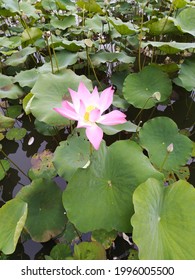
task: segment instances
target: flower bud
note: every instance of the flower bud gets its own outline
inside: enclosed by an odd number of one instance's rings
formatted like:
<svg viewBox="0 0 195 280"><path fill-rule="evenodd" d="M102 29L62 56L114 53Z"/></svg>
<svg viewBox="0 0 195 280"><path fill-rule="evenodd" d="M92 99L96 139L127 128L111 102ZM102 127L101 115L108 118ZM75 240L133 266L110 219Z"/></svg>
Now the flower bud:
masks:
<svg viewBox="0 0 195 280"><path fill-rule="evenodd" d="M87 47L92 47L93 46L93 42L89 39L85 39L84 42Z"/></svg>
<svg viewBox="0 0 195 280"><path fill-rule="evenodd" d="M151 96L154 98L158 101L160 101L161 97L161 93L160 92L156 92Z"/></svg>
<svg viewBox="0 0 195 280"><path fill-rule="evenodd" d="M172 142L168 147L167 145L167 152L169 153L173 152L174 146Z"/></svg>

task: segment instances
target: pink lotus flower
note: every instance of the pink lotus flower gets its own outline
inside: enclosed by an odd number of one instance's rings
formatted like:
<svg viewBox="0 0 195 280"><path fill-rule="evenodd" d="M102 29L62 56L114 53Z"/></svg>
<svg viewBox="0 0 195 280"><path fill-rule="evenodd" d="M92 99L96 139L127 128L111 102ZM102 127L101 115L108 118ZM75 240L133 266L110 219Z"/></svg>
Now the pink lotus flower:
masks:
<svg viewBox="0 0 195 280"><path fill-rule="evenodd" d="M98 150L103 137L103 130L97 124L109 125L113 125L122 124L126 122L126 115L118 110L113 110L112 112L105 114L102 113L109 108L112 103L114 90L113 92L112 86L106 89L99 95L97 88L96 86L91 94L84 84L80 82L77 93L73 89L69 89L70 94L72 99L72 103L65 101L62 102L62 108L54 108L54 110L63 116L71 120L78 121L77 128L86 128L86 135L89 140L95 149Z"/></svg>

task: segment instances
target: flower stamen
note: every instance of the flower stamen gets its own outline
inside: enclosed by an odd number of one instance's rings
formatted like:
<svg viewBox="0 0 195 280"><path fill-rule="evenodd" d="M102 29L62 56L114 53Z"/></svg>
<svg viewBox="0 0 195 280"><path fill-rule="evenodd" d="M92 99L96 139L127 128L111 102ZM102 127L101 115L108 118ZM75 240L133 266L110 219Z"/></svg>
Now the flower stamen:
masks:
<svg viewBox="0 0 195 280"><path fill-rule="evenodd" d="M92 105L89 105L86 109L86 111L84 115L84 120L87 122L89 122L90 112L95 109L96 109L96 107Z"/></svg>
<svg viewBox="0 0 195 280"><path fill-rule="evenodd" d="M84 119L87 123L89 120L89 112L85 112L84 117Z"/></svg>

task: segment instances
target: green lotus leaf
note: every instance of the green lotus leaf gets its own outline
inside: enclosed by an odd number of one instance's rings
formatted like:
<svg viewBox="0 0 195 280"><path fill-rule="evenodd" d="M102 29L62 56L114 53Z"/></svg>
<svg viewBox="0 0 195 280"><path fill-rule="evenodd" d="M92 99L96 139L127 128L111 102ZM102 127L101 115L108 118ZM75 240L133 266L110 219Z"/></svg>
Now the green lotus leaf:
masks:
<svg viewBox="0 0 195 280"><path fill-rule="evenodd" d="M193 148L192 153L192 157L195 157L195 142L193 142Z"/></svg>
<svg viewBox="0 0 195 280"><path fill-rule="evenodd" d="M19 83L21 87L27 87L25 86L32 88L37 80L40 73L39 72L37 69L33 68L33 69L22 71L17 74L16 75L14 78L14 82L18 82Z"/></svg>
<svg viewBox="0 0 195 280"><path fill-rule="evenodd" d="M72 40L70 41L66 39L64 39L63 38L62 43L65 49L72 52L76 52L83 48L85 48L85 46L84 41L80 41Z"/></svg>
<svg viewBox="0 0 195 280"><path fill-rule="evenodd" d="M103 22L105 21L105 17L101 16L100 16L97 14L96 14L91 18L86 18L85 22L85 26L91 29L92 30L94 31L92 32L99 33L97 32L102 33L102 29L104 29L104 32L108 32L108 24L104 24L103 26Z"/></svg>
<svg viewBox="0 0 195 280"><path fill-rule="evenodd" d="M41 3L42 7L47 11L53 10L57 10L56 1L57 0L42 0Z"/></svg>
<svg viewBox="0 0 195 280"><path fill-rule="evenodd" d="M136 125L129 121L125 122L127 123L117 125L109 126L99 124L99 125L102 129L107 135L113 135L121 131L132 132L136 132L137 128L137 125Z"/></svg>
<svg viewBox="0 0 195 280"><path fill-rule="evenodd" d="M137 0L138 3L142 4L141 7L143 7L148 3L147 0Z"/></svg>
<svg viewBox="0 0 195 280"><path fill-rule="evenodd" d="M138 252L139 251L132 249L131 248L130 253L128 257L128 260L139 260L138 253Z"/></svg>
<svg viewBox="0 0 195 280"><path fill-rule="evenodd" d="M77 53L73 53L65 50L59 52L56 52L55 58L53 55L52 57L53 68L53 72L59 72L59 70L67 69L67 67L76 63L77 61ZM43 66L39 67L38 71L41 73L45 73L52 72L51 62L46 62L48 63L44 63ZM57 59L57 63L56 61Z"/></svg>
<svg viewBox="0 0 195 280"><path fill-rule="evenodd" d="M62 0L58 0L57 2L55 1L57 5L59 8L59 9L64 10L73 11L75 12L77 8L75 4L75 3L70 0L65 0L67 1Z"/></svg>
<svg viewBox="0 0 195 280"><path fill-rule="evenodd" d="M62 41L59 35L57 36L51 33L50 34L47 41L48 43L46 44L44 41L44 46L47 47L47 44L49 45L51 49L59 47L61 47L62 43L61 45L61 41ZM55 61L55 57L53 54L53 59L51 59ZM50 60L50 56L48 56L48 60ZM38 43L38 48L39 46L39 41ZM41 45L40 46L41 48ZM63 50L62 51L63 53Z"/></svg>
<svg viewBox="0 0 195 280"><path fill-rule="evenodd" d="M65 141L60 142L60 146L57 147L54 153L54 157L53 162L58 174L66 180L69 181L78 168L82 168L86 166L86 165L89 161L90 151L90 144L87 140L82 137L78 137L77 135L73 135L75 136L71 136Z"/></svg>
<svg viewBox="0 0 195 280"><path fill-rule="evenodd" d="M73 255L72 254L70 247L66 244L58 244L56 245L52 248L52 249L50 253L50 256L52 260L65 260Z"/></svg>
<svg viewBox="0 0 195 280"><path fill-rule="evenodd" d="M167 117L156 117L146 122L140 130L140 143L143 148L147 150L149 157L151 161L157 168L162 169L169 171L179 170L181 166L186 164L187 160L190 158L192 151L192 141L186 136L179 133L176 123L171 119ZM173 151L169 152L168 153L167 149L170 144L173 144Z"/></svg>
<svg viewBox="0 0 195 280"><path fill-rule="evenodd" d="M175 8L179 9L185 7L188 1L182 0L173 0L173 4Z"/></svg>
<svg viewBox="0 0 195 280"><path fill-rule="evenodd" d="M70 15L68 16L64 16L62 20L55 18L57 17L52 17L50 23L54 28L56 28L64 30L68 28L68 27L75 26L76 24L75 17L74 15Z"/></svg>
<svg viewBox="0 0 195 280"><path fill-rule="evenodd" d="M21 140L25 136L27 131L26 130L25 128L14 128L16 127L12 128L6 133L6 138L9 140Z"/></svg>
<svg viewBox="0 0 195 280"><path fill-rule="evenodd" d="M0 141L4 139L5 138L4 134L0 132Z"/></svg>
<svg viewBox="0 0 195 280"><path fill-rule="evenodd" d="M81 8L86 10L91 13L100 13L101 15L102 11L102 10L99 4L95 2L97 1L93 0L89 0L91 1L85 0L78 0L76 3L77 6Z"/></svg>
<svg viewBox="0 0 195 280"><path fill-rule="evenodd" d="M4 36L2 37L0 37L0 46L11 49L14 49L20 46L21 44L21 37L17 36L10 37L8 38Z"/></svg>
<svg viewBox="0 0 195 280"><path fill-rule="evenodd" d="M75 260L106 260L106 252L104 248L100 243L96 242L82 242L77 245L78 244L75 244L74 249L74 254L73 256Z"/></svg>
<svg viewBox="0 0 195 280"><path fill-rule="evenodd" d="M194 217L195 209L195 191L192 185L185 181L181 180L171 185L166 187L160 182L154 178L150 178L146 182L141 184L135 191L133 195L133 200L135 211L135 213L131 219L131 222L133 226L133 239L139 249L139 258L143 260L150 260L152 259L165 260L169 259L174 260L187 260L191 259L194 260L195 256L195 238L194 234L195 230L195 221Z"/></svg>
<svg viewBox="0 0 195 280"><path fill-rule="evenodd" d="M3 98L16 99L20 97L24 94L22 90L19 86L14 84L12 79L13 78L8 76L0 74L0 98Z"/></svg>
<svg viewBox="0 0 195 280"><path fill-rule="evenodd" d="M92 236L91 237L92 241L96 241L103 245L104 248L107 249L112 245L117 236L117 232L114 230L110 232L108 232L104 230L97 230L92 232Z"/></svg>
<svg viewBox="0 0 195 280"><path fill-rule="evenodd" d="M181 65L178 77L177 78L173 80L176 84L184 88L188 91L190 91L194 89L195 87L195 78L194 80L195 72L195 58L193 57L189 58L186 58L182 64Z"/></svg>
<svg viewBox="0 0 195 280"><path fill-rule="evenodd" d="M101 64L102 63L118 61L129 64L129 63L133 63L135 60L135 58L133 57L131 57L122 52L114 53L102 51L100 51L95 54L92 55L91 58L93 65L97 66Z"/></svg>
<svg viewBox="0 0 195 280"><path fill-rule="evenodd" d="M170 63L166 64L167 63L158 65L163 71L169 74L175 73L178 72L179 68L179 65L176 63Z"/></svg>
<svg viewBox="0 0 195 280"><path fill-rule="evenodd" d="M137 73L129 74L124 81L123 92L125 99L131 104L137 108L143 108L148 109L152 107L157 103L162 102L168 99L172 91L172 87L170 79L169 80L168 75L158 68L153 66L145 66L141 72ZM160 100L158 100L152 96L157 92L161 93L160 94Z"/></svg>
<svg viewBox="0 0 195 280"><path fill-rule="evenodd" d="M3 4L4 2L4 7L10 11L10 12L15 13L19 13L23 15L25 15L29 17L33 17L34 19L38 19L39 17L37 13L36 14L36 9L34 7L31 3L27 3L27 1L20 2L19 5L17 0L13 0L5 1L7 0L2 0Z"/></svg>
<svg viewBox="0 0 195 280"><path fill-rule="evenodd" d="M0 180L1 180L6 176L6 172L9 170L10 166L10 165L9 161L5 160L0 160Z"/></svg>
<svg viewBox="0 0 195 280"><path fill-rule="evenodd" d="M30 185L23 187L17 195L17 198L19 198L28 204L28 214L26 222L25 227L28 232L33 240L39 242L45 242L56 236L62 232L65 226L65 220L64 209L62 203L62 193L56 183L45 179L35 179Z"/></svg>
<svg viewBox="0 0 195 280"><path fill-rule="evenodd" d="M129 106L129 103L122 97L116 94L114 94L113 99L113 100L112 104L116 107L127 110Z"/></svg>
<svg viewBox="0 0 195 280"><path fill-rule="evenodd" d="M19 12L19 8L18 1L16 0L8 0L10 1L5 0L1 0L1 3L2 1L4 7L12 12Z"/></svg>
<svg viewBox="0 0 195 280"><path fill-rule="evenodd" d="M28 209L28 204L19 199L13 198L15 199L13 199L9 201L0 208L0 251L1 251L5 254L12 254L15 250L17 243L24 226L26 220Z"/></svg>
<svg viewBox="0 0 195 280"><path fill-rule="evenodd" d="M13 118L7 117L3 115L0 113L0 130L3 129L12 128L15 122L15 120Z"/></svg>
<svg viewBox="0 0 195 280"><path fill-rule="evenodd" d="M147 41L149 42L144 42L142 43L142 47L146 47L146 46L150 45L154 47L156 47L168 54L172 54L177 53L184 50L189 49L194 49L195 47L195 43L189 43L173 42L165 42L151 41Z"/></svg>
<svg viewBox="0 0 195 280"><path fill-rule="evenodd" d="M17 118L20 114L21 116L22 110L22 106L20 105L12 105L8 107L7 110L6 114L7 116L13 118Z"/></svg>
<svg viewBox="0 0 195 280"><path fill-rule="evenodd" d="M56 135L59 131L58 128L47 124L43 122L41 122L36 119L35 118L34 126L35 124L35 129L41 134L47 136L52 136Z"/></svg>
<svg viewBox="0 0 195 280"><path fill-rule="evenodd" d="M34 96L30 91L25 97L23 100L23 105L22 103L23 107L24 110L27 116L28 115L31 113L30 106L32 101L34 97Z"/></svg>
<svg viewBox="0 0 195 280"><path fill-rule="evenodd" d="M174 24L172 19L167 17L160 19L156 20L152 20L148 22L146 22L145 27L149 28L149 33L152 35L161 35L165 34L174 33L177 31L178 31Z"/></svg>
<svg viewBox="0 0 195 280"><path fill-rule="evenodd" d="M195 28L194 30L195 22L195 7L190 7L183 9L174 20L175 24L179 30L180 30L185 33L188 33L194 36L195 36Z"/></svg>
<svg viewBox="0 0 195 280"><path fill-rule="evenodd" d="M78 76L71 70L68 69L57 75L51 74L52 73L41 74L38 79L31 91L34 95L33 99L30 105L30 109L32 113L38 120L46 123L52 126L70 125L70 121L57 113L52 109L56 107L61 107L62 101L70 97L68 90L69 87L77 91L80 81L83 81L88 89L92 90L91 80L90 82L84 75Z"/></svg>
<svg viewBox="0 0 195 280"><path fill-rule="evenodd" d="M20 13L22 10L22 14L26 16L31 17L35 19L39 19L39 15L37 14L36 9L32 4L27 2L28 1L24 2L25 1L21 2L18 6L20 10Z"/></svg>
<svg viewBox="0 0 195 280"><path fill-rule="evenodd" d="M10 12L15 13L22 13L23 15L27 15L28 17L32 17L36 19L40 18L39 17L36 12L36 10L34 6L30 3L27 3L27 1L20 2L19 5L17 0L12 0L6 1L8 0L2 0L2 3L4 3L4 7L10 11Z"/></svg>
<svg viewBox="0 0 195 280"><path fill-rule="evenodd" d="M132 201L132 194L135 189L140 183L145 181L148 177L163 178L163 175L154 169L147 157L143 155L141 147L134 142L129 140L127 141L120 141L116 142L107 148L103 141L99 150L94 152L92 158L90 159L91 163L85 170L81 168L77 170L69 182L63 194L63 204L69 219L81 232L85 232L103 229L107 231L118 230L116 231L128 232L132 229L129 220L134 211Z"/></svg>
<svg viewBox="0 0 195 280"><path fill-rule="evenodd" d="M44 150L44 151L40 153L36 153L36 154L32 156L31 161L32 166L30 169L28 173L29 177L33 180L37 178L42 178L49 179L54 177L58 174L57 173L52 162L53 158L53 154L52 152L48 150Z"/></svg>
<svg viewBox="0 0 195 280"><path fill-rule="evenodd" d="M123 22L122 20L113 18L109 20L110 22L118 32L122 35L132 35L136 33L137 31L137 30L133 24L129 22Z"/></svg>
<svg viewBox="0 0 195 280"><path fill-rule="evenodd" d="M38 39L42 37L42 33L41 29L40 29L36 27L28 27L28 28L24 30L21 36L23 44L25 42L33 44L31 43L33 43Z"/></svg>
<svg viewBox="0 0 195 280"><path fill-rule="evenodd" d="M63 243L67 243L72 245L79 242L80 241L80 237L78 236L82 236L82 233L77 230L73 224L69 221L67 221L65 231L64 229L63 235L61 235L60 239Z"/></svg>

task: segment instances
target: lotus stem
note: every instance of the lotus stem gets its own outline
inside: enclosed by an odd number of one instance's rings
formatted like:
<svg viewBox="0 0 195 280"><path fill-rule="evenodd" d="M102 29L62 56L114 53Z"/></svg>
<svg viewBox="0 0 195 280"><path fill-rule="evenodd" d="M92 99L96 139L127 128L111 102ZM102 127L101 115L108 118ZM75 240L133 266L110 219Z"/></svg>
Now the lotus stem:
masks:
<svg viewBox="0 0 195 280"><path fill-rule="evenodd" d="M22 171L24 170L21 170L21 168L9 158L3 150L1 150L1 152L4 156L5 157L6 157L9 162L10 160L10 164L11 162L22 174L30 180L28 176Z"/></svg>
<svg viewBox="0 0 195 280"><path fill-rule="evenodd" d="M146 101L141 109L135 118L134 121L135 122L138 118L145 108L147 104L150 99L153 99L153 96L150 96Z"/></svg>
<svg viewBox="0 0 195 280"><path fill-rule="evenodd" d="M143 6L141 17L140 31L139 38L139 42L138 57L138 64L139 70L140 72L142 68L141 61L141 46L142 42L143 30L144 14L144 8Z"/></svg>
<svg viewBox="0 0 195 280"><path fill-rule="evenodd" d="M52 34L51 35L51 44L53 52L56 65L57 70L59 73L59 66L56 54L53 41Z"/></svg>
<svg viewBox="0 0 195 280"><path fill-rule="evenodd" d="M91 143L90 144L90 157L92 155L93 151L93 147Z"/></svg>
<svg viewBox="0 0 195 280"><path fill-rule="evenodd" d="M192 98L187 112L186 115L185 119L187 120L189 116L190 112L192 108L192 106L194 102L193 98Z"/></svg>
<svg viewBox="0 0 195 280"><path fill-rule="evenodd" d="M49 55L51 64L52 72L52 74L54 74L54 70L52 57L51 50L49 45L48 36L49 36L47 32L46 32L44 37L45 37L47 45ZM49 33L50 35L50 32Z"/></svg>
<svg viewBox="0 0 195 280"><path fill-rule="evenodd" d="M89 55L88 48L88 46L86 46L86 50L88 65L88 70L89 68L89 63L91 67L94 74L96 80L100 88L102 88L101 84L96 74L93 64Z"/></svg>
<svg viewBox="0 0 195 280"><path fill-rule="evenodd" d="M0 164L2 168L6 175L7 175L7 172L4 167L0 159Z"/></svg>
<svg viewBox="0 0 195 280"><path fill-rule="evenodd" d="M164 159L160 168L160 172L161 172L167 160L170 153L167 151Z"/></svg>
<svg viewBox="0 0 195 280"><path fill-rule="evenodd" d="M82 241L82 236L81 235L73 223L71 223L75 231L78 236L80 241Z"/></svg>

